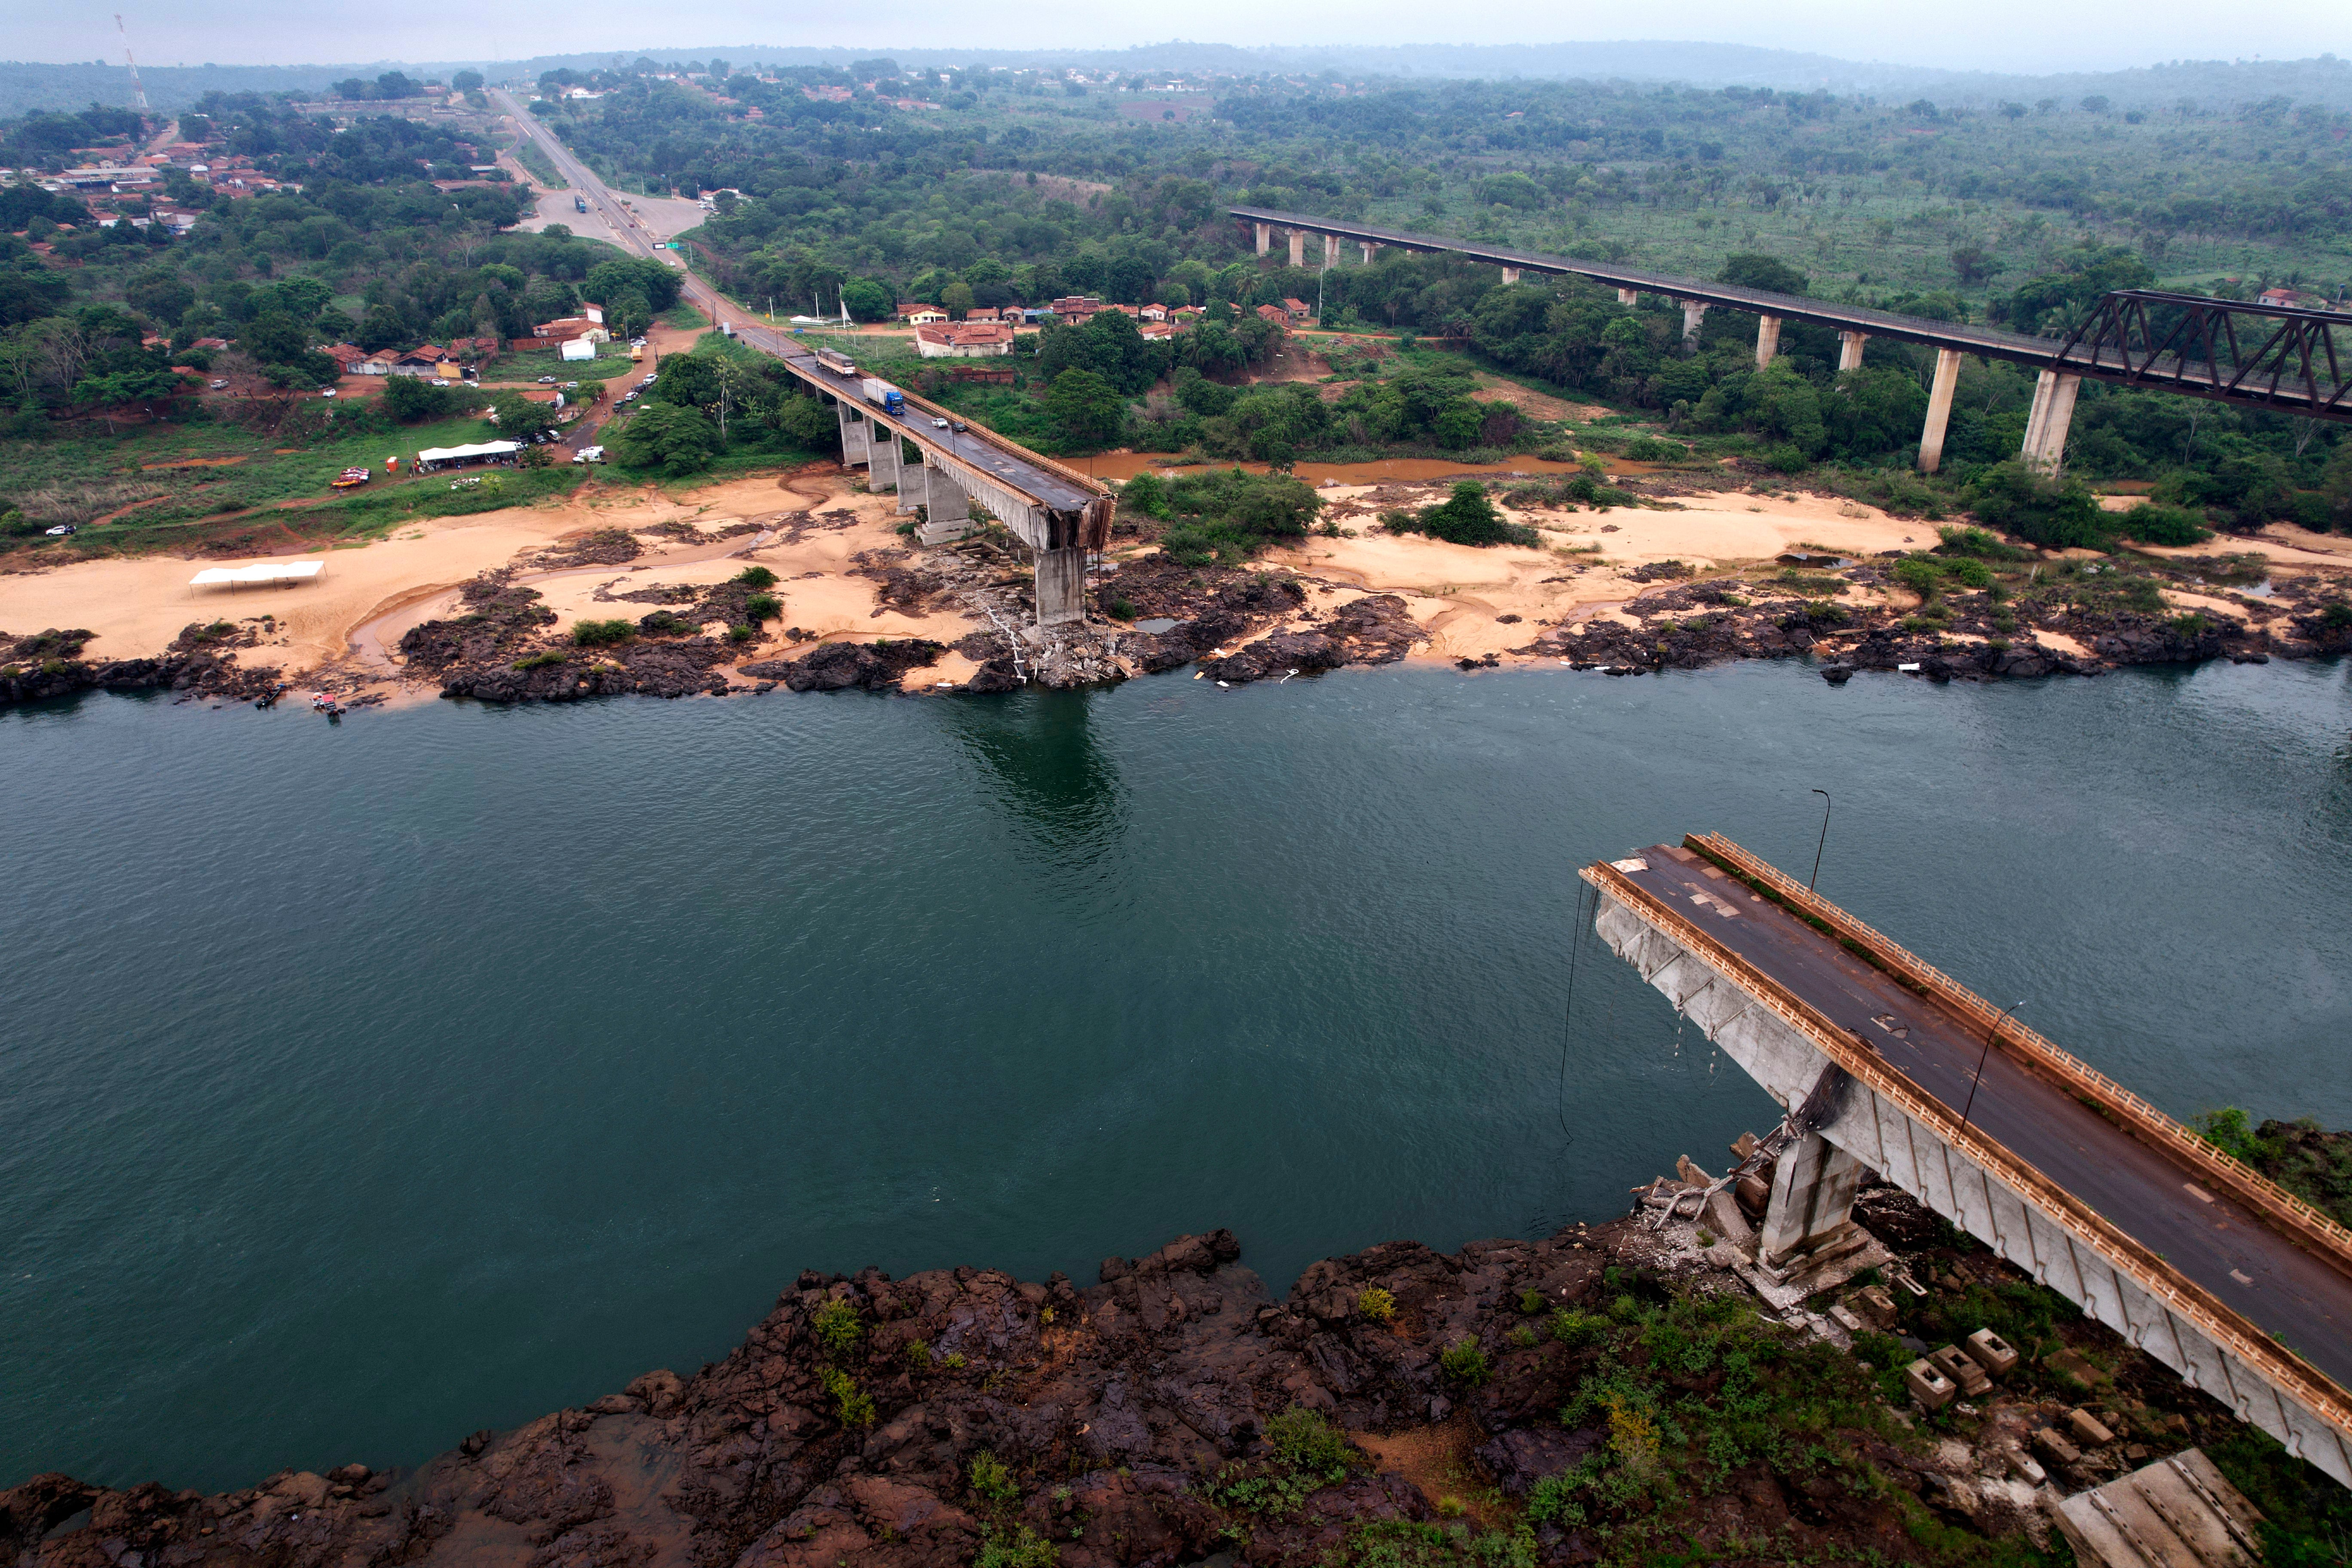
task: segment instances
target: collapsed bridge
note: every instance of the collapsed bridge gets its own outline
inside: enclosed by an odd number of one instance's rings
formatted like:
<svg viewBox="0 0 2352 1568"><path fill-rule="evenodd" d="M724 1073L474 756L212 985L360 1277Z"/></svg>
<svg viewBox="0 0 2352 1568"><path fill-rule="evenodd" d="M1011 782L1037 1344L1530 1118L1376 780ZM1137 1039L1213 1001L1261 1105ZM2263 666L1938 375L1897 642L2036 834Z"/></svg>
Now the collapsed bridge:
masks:
<svg viewBox="0 0 2352 1568"><path fill-rule="evenodd" d="M1599 895L1596 931L1791 1113L1764 1226L1766 1262L1792 1268L1844 1231L1860 1166L1869 1166L2343 1484L2352 1478L2352 1234L1840 909L1726 838L1709 833L1583 868Z"/></svg>

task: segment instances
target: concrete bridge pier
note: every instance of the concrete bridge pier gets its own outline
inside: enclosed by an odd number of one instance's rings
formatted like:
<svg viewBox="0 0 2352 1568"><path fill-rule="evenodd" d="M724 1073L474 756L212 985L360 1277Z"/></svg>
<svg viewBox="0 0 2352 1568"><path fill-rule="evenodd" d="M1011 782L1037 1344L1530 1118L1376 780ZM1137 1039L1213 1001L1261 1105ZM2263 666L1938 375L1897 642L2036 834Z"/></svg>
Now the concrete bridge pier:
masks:
<svg viewBox="0 0 2352 1568"><path fill-rule="evenodd" d="M2060 471L2071 424L2071 416L2082 377L2044 369L2040 374L2021 453L2026 463L2047 475L2054 476Z"/></svg>
<svg viewBox="0 0 2352 1568"><path fill-rule="evenodd" d="M1696 349L1704 317L1710 307L1706 302L1689 300L1679 300L1683 310L1683 341L1686 348Z"/></svg>
<svg viewBox="0 0 2352 1568"><path fill-rule="evenodd" d="M1381 247L1371 242L1366 241L1360 243L1362 265L1369 266L1372 265L1375 254Z"/></svg>
<svg viewBox="0 0 2352 1568"><path fill-rule="evenodd" d="M1924 473L1936 473L1939 465L1962 356L1958 350L1939 349L1917 460L1917 468Z"/></svg>
<svg viewBox="0 0 2352 1568"><path fill-rule="evenodd" d="M845 401L836 400L835 406L842 437L844 467L870 465L870 425Z"/></svg>
<svg viewBox="0 0 2352 1568"><path fill-rule="evenodd" d="M962 538L972 531L967 493L938 464L924 464L925 522L918 529L917 539L926 546L934 546Z"/></svg>
<svg viewBox="0 0 2352 1568"><path fill-rule="evenodd" d="M1084 622L1084 595L1087 551L1082 546L1036 551L1035 592L1038 625L1042 628Z"/></svg>
<svg viewBox="0 0 2352 1568"><path fill-rule="evenodd" d="M1304 250L1306 235L1304 231L1294 229L1287 234L1289 266L1297 269L1304 267Z"/></svg>
<svg viewBox="0 0 2352 1568"><path fill-rule="evenodd" d="M1762 314L1759 319L1759 332L1756 350L1756 363L1759 370L1769 365L1776 354L1781 325L1780 318Z"/></svg>
<svg viewBox="0 0 2352 1568"><path fill-rule="evenodd" d="M1326 234L1322 237L1323 246L1323 264L1327 268L1341 265L1343 261L1341 243L1337 236Z"/></svg>
<svg viewBox="0 0 2352 1568"><path fill-rule="evenodd" d="M878 494L886 487L894 493L901 489L901 458L898 436L893 430L877 423L873 425L869 448L868 489Z"/></svg>
<svg viewBox="0 0 2352 1568"><path fill-rule="evenodd" d="M1629 288L1619 288L1616 291L1617 302L1622 307L1630 309L1635 307L1638 301L1638 291Z"/></svg>
<svg viewBox="0 0 2352 1568"><path fill-rule="evenodd" d="M1862 1168L1859 1160L1814 1133L1794 1142L1778 1156L1770 1196L1759 1237L1758 1261L1780 1268L1801 1254L1814 1253L1845 1239L1853 1231L1851 1211Z"/></svg>
<svg viewBox="0 0 2352 1568"><path fill-rule="evenodd" d="M1255 247L1255 254L1262 257L1269 253L1271 242L1272 226L1265 223L1254 223Z"/></svg>
<svg viewBox="0 0 2352 1568"><path fill-rule="evenodd" d="M899 447L900 468L896 511L901 514L911 514L921 502L919 499L927 489L929 466L924 459L924 449L918 445L915 458L906 458L903 447Z"/></svg>
<svg viewBox="0 0 2352 1568"><path fill-rule="evenodd" d="M1840 355L1838 368L1840 373L1859 368L1863 365L1864 349L1869 334L1852 331L1840 331Z"/></svg>
<svg viewBox="0 0 2352 1568"><path fill-rule="evenodd" d="M1501 268L1502 283L1506 286L1516 285L1521 279L1521 268L1507 266Z"/></svg>

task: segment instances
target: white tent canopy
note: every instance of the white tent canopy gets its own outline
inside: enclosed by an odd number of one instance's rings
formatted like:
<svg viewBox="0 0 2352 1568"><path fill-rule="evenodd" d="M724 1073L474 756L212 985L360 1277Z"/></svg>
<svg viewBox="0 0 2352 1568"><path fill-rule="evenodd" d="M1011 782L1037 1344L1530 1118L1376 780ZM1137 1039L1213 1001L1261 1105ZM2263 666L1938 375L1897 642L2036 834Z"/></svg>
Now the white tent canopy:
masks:
<svg viewBox="0 0 2352 1568"><path fill-rule="evenodd" d="M422 449L417 453L416 461L421 466L511 456L520 451L520 444L513 441L497 441L443 448Z"/></svg>
<svg viewBox="0 0 2352 1568"><path fill-rule="evenodd" d="M314 580L322 574L323 561L292 561L257 563L240 567L214 567L202 570L190 580L192 586L228 585L232 586Z"/></svg>

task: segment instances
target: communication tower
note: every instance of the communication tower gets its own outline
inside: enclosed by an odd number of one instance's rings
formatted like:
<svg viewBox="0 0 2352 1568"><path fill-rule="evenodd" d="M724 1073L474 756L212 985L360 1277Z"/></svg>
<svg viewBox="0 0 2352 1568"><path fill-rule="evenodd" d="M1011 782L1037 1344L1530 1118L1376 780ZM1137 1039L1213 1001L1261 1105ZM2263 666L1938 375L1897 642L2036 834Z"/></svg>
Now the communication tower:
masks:
<svg viewBox="0 0 2352 1568"><path fill-rule="evenodd" d="M136 106L142 114L149 112L150 105L140 79L135 61L128 42L127 30L121 14L116 14L115 18L133 85Z"/></svg>

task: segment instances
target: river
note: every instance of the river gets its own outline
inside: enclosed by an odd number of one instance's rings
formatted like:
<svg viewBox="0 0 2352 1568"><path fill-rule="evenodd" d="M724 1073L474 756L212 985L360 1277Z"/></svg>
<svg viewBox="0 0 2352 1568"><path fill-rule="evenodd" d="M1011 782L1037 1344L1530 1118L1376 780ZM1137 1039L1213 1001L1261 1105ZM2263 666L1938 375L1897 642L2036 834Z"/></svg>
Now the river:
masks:
<svg viewBox="0 0 2352 1568"><path fill-rule="evenodd" d="M1836 795L1821 889L2164 1107L2352 1121L2352 751L2346 665L2239 666L1974 688L1866 676L1838 690L1797 663L1638 678L1397 668L1233 689L1168 677L1100 691L929 701L844 695L495 710L434 702L348 720L110 696L0 713L0 785L10 804L0 1152L0 1487L42 1470L214 1489L290 1467L398 1463L728 1350L800 1270L995 1264L1034 1279L1224 1224L1278 1290L1313 1258L1402 1236L1441 1246L1622 1212L1627 1187L1771 1122L1771 1103L1602 949L1588 949L1567 1016L1577 865L1694 828L1717 828L1801 874L1811 867L1822 786Z"/></svg>

